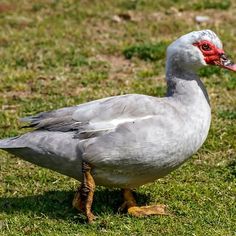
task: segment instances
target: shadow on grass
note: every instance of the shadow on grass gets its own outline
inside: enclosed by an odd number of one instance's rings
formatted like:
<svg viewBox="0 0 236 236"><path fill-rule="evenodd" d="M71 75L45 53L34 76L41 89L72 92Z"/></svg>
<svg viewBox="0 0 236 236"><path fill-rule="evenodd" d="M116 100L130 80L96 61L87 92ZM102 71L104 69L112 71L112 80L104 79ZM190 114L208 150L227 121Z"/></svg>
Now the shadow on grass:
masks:
<svg viewBox="0 0 236 236"><path fill-rule="evenodd" d="M13 214L19 212L26 214L32 214L40 217L45 216L54 219L60 219L85 223L85 217L76 210L72 208L72 201L74 193L73 191L50 191L40 195L36 195L21 197L0 197L0 211L9 214ZM93 205L93 210L94 214L98 216L102 214L116 214L120 205L121 205L123 200L122 195L120 190L111 190L103 188L96 190ZM137 199L139 205L147 204L150 200L150 197L143 194L138 193L134 195Z"/></svg>

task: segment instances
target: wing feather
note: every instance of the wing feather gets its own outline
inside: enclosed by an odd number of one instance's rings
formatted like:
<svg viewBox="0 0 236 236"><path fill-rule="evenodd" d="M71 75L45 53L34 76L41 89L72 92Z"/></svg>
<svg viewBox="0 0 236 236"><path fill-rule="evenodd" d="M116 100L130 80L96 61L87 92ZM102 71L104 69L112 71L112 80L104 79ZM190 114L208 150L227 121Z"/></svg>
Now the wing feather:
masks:
<svg viewBox="0 0 236 236"><path fill-rule="evenodd" d="M162 113L163 108L166 109L166 104L162 99L144 95L132 94L119 96L111 97L90 102L76 106L63 108L52 111L40 113L34 116L23 118L22 121L30 123L27 127L32 127L37 130L57 131L66 132L74 131L74 138L82 139L86 139L106 134L112 131L121 124L157 115Z"/></svg>

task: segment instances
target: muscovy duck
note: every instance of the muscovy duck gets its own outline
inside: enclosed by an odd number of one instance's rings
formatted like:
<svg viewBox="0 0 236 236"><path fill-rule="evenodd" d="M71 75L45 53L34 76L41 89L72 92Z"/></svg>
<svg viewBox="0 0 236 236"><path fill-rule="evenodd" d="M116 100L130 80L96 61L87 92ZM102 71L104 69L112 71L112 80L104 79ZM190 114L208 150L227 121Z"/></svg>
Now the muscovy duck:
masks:
<svg viewBox="0 0 236 236"><path fill-rule="evenodd" d="M179 38L170 45L167 50L166 78L167 84L167 96L160 98L145 95L131 94L105 98L76 106L63 108L52 111L40 113L34 116L23 118L35 130L16 137L0 140L0 148L34 164L53 170L81 181L81 184L73 200L73 206L85 214L89 223L94 219L91 209L95 187L95 184L110 187L117 187L123 189L124 203L120 208L127 210L132 215L137 216L157 214L168 214L164 205L144 206L138 207L132 193L131 189L163 177L181 165L201 147L207 137L211 120L211 110L207 92L196 72L199 68L208 65L216 65L236 72L236 66L226 56L222 48L222 43L215 33L210 30L203 30L189 33Z"/></svg>

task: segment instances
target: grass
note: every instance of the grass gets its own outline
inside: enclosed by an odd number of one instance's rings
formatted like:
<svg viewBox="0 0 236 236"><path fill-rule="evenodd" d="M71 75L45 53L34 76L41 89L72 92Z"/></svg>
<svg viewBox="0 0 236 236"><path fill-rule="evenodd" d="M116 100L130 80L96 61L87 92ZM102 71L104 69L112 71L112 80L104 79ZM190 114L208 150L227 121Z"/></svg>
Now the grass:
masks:
<svg viewBox="0 0 236 236"><path fill-rule="evenodd" d="M124 55L126 59L130 59L135 56L143 60L145 60L156 61L164 58L166 49L169 43L163 42L161 42L157 44L151 44L137 45L133 45L129 47L125 48L125 49L123 52Z"/></svg>
<svg viewBox="0 0 236 236"><path fill-rule="evenodd" d="M165 58L164 51L165 45L186 32L203 28L210 28L219 34L227 51L236 59L235 42L235 14L236 7L234 1L194 1L190 3L182 0L152 1L137 0L133 1L72 1L67 0L59 1L40 0L36 3L23 0L17 1L13 0L0 2L0 109L0 134L2 138L26 132L21 128L17 118L43 111L73 105L103 97L129 93L142 93L155 96L162 96L165 92L164 72ZM90 225L85 224L84 218L71 208L71 201L78 182L48 170L35 166L2 152L0 160L0 235L205 235L236 235L235 182L235 166L236 150L235 135L236 131L235 118L236 104L235 100L236 82L235 74L211 67L202 69L200 73L208 90L212 106L212 126L207 140L201 150L180 168L168 176L153 183L137 188L136 193L140 204L151 204L157 202L167 204L173 215L169 217L152 217L144 219L138 219L116 213L122 201L119 189L110 190L102 187L97 188L93 209L98 218L94 224ZM199 25L193 20L196 15L210 15L211 21ZM118 14L129 15L118 22L113 20ZM129 52L129 56L124 52Z"/></svg>

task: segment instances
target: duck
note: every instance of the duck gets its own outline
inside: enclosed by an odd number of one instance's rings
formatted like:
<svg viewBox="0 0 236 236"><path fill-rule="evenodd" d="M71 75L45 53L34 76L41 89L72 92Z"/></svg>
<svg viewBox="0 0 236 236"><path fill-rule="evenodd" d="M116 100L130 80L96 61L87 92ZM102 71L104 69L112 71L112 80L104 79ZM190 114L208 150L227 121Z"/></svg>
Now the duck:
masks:
<svg viewBox="0 0 236 236"><path fill-rule="evenodd" d="M73 207L83 213L90 224L96 218L92 212L92 206L95 189L98 184L110 188L119 188L123 191L124 202L119 209L133 216L164 215L168 213L165 205L138 206L133 194L133 189L156 180L165 176L176 169L197 152L207 138L211 120L211 107L207 91L197 73L200 68L206 66L218 66L236 72L236 65L226 56L219 38L213 31L207 29L188 33L178 38L167 47L166 73L167 93L165 97L156 97L139 94L129 94L104 98L75 106L44 112L21 119L33 130L16 137L7 138L0 140L0 148L31 163L60 173L78 180L80 184L72 202Z"/></svg>

